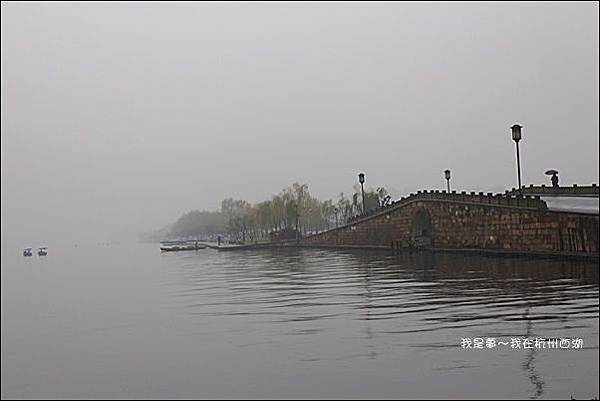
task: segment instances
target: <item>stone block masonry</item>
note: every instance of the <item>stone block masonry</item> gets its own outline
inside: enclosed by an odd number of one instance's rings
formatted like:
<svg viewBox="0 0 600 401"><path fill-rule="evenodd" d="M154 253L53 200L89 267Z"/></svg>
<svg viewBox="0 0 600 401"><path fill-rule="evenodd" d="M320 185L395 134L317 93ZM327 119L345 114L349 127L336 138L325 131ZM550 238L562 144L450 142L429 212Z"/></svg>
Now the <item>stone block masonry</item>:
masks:
<svg viewBox="0 0 600 401"><path fill-rule="evenodd" d="M590 214L547 210L546 203L537 196L527 196L503 194L432 191L420 191L368 215L361 216L338 228L303 238L300 245L315 246L371 246L388 247L398 251L407 248L422 248L452 250L475 250L505 253L541 254L561 256L580 256L597 258L599 250L599 237L598 214Z"/></svg>

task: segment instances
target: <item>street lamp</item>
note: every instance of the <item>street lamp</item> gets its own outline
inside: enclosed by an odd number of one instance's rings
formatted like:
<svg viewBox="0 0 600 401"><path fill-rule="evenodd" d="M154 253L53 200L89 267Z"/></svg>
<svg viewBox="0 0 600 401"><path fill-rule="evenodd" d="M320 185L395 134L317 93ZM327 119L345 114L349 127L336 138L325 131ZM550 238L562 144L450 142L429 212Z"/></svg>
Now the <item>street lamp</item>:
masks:
<svg viewBox="0 0 600 401"><path fill-rule="evenodd" d="M338 214L339 210L336 206L334 209L336 220L336 228L338 228Z"/></svg>
<svg viewBox="0 0 600 401"><path fill-rule="evenodd" d="M358 175L360 184L361 184L362 199L363 213L364 215L365 213L365 202L364 187L365 177L364 173L359 173Z"/></svg>
<svg viewBox="0 0 600 401"><path fill-rule="evenodd" d="M518 124L514 124L511 128L512 134L512 139L515 141L516 145L517 168L518 178L518 187L520 191L521 189L521 178L520 163L519 146L519 142L522 138L521 131L522 126Z"/></svg>
<svg viewBox="0 0 600 401"><path fill-rule="evenodd" d="M451 171L448 169L444 170L445 178L447 181L447 190L449 194L450 192L450 186L449 182L451 177Z"/></svg>

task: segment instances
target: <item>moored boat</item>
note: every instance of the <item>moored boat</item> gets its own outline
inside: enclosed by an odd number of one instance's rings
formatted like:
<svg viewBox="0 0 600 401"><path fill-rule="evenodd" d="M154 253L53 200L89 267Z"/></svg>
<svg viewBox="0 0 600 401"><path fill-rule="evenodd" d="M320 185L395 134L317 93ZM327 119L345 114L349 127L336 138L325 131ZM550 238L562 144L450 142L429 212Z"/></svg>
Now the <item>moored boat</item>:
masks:
<svg viewBox="0 0 600 401"><path fill-rule="evenodd" d="M32 256L32 248L30 247L28 247L23 250L23 256L28 257Z"/></svg>
<svg viewBox="0 0 600 401"><path fill-rule="evenodd" d="M206 246L204 245L188 244L190 245L179 245L161 246L160 248L162 252L182 251L197 250L206 248Z"/></svg>
<svg viewBox="0 0 600 401"><path fill-rule="evenodd" d="M38 248L38 255L41 256L46 256L48 254L47 247L43 246Z"/></svg>

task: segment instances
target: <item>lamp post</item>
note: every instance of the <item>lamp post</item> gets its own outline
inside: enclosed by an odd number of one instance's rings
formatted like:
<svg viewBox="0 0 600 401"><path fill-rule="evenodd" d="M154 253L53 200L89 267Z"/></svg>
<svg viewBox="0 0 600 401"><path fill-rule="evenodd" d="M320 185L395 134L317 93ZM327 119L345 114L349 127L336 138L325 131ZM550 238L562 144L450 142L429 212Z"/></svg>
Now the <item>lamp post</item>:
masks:
<svg viewBox="0 0 600 401"><path fill-rule="evenodd" d="M518 178L518 187L520 191L521 189L521 176L520 163L519 146L519 142L522 138L521 131L522 126L518 124L514 124L511 128L512 134L512 139L515 141L516 145L517 170Z"/></svg>
<svg viewBox="0 0 600 401"><path fill-rule="evenodd" d="M448 169L444 170L445 178L447 181L447 192L450 193L450 185L451 171Z"/></svg>
<svg viewBox="0 0 600 401"><path fill-rule="evenodd" d="M338 228L338 214L339 210L336 206L334 209L336 220L336 228Z"/></svg>
<svg viewBox="0 0 600 401"><path fill-rule="evenodd" d="M364 173L359 173L358 175L360 184L361 184L362 199L363 213L364 215L365 213L365 202L364 187L365 177Z"/></svg>

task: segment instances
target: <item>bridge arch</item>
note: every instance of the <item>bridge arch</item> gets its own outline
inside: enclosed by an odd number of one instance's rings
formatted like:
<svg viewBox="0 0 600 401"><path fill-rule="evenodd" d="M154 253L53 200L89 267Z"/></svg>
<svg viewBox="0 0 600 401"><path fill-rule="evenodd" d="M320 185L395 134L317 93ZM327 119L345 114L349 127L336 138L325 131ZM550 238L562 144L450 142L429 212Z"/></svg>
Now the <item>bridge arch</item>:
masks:
<svg viewBox="0 0 600 401"><path fill-rule="evenodd" d="M429 212L425 208L421 207L415 213L412 220L411 231L411 242L417 247L427 247L432 246L432 239L433 229Z"/></svg>

